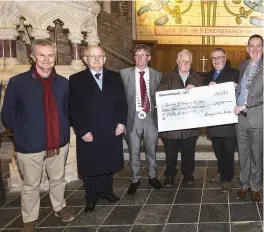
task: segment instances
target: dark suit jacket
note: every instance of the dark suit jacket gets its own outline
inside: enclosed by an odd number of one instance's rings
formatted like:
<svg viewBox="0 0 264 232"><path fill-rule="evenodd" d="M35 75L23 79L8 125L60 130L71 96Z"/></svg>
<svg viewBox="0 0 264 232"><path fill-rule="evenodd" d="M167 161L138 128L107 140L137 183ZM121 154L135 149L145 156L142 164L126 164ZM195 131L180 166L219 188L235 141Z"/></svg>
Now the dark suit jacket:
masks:
<svg viewBox="0 0 264 232"><path fill-rule="evenodd" d="M224 125L208 127L207 130L208 137L234 137L236 134L235 129L235 125L233 124L226 124L228 125ZM221 72L218 77L215 81L218 84L228 82L233 82L238 83L239 75L239 71L230 67L225 66L223 70ZM212 69L205 77L204 80L204 84L205 86L209 84L212 80L213 82L214 71L216 70Z"/></svg>
<svg viewBox="0 0 264 232"><path fill-rule="evenodd" d="M92 74L89 68L73 75L69 77L70 93L69 103L71 119L76 132L76 139L78 166L78 171L81 176L91 176L104 174L117 171L123 168L124 163L123 156L122 136L115 136L115 131L118 123L126 125L127 115L127 106L124 89L121 77L119 73L105 69L103 71L103 86L101 91ZM88 131L92 133L94 140L93 142L85 142L81 139Z"/></svg>

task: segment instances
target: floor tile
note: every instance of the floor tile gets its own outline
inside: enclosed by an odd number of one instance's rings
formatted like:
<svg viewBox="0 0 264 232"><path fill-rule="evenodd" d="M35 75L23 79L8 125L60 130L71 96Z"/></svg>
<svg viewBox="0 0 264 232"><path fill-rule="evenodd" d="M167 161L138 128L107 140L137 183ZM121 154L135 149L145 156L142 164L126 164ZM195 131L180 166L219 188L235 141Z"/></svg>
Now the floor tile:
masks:
<svg viewBox="0 0 264 232"><path fill-rule="evenodd" d="M123 177L125 178L114 178L113 183L113 188L116 189L123 188L127 189L131 183L131 178Z"/></svg>
<svg viewBox="0 0 264 232"><path fill-rule="evenodd" d="M195 178L204 178L205 174L205 172L206 168L204 167L196 167L193 175L194 175Z"/></svg>
<svg viewBox="0 0 264 232"><path fill-rule="evenodd" d="M35 228L35 231L38 232L60 232L64 231L65 227L61 227L59 228Z"/></svg>
<svg viewBox="0 0 264 232"><path fill-rule="evenodd" d="M118 178L121 177L131 178L131 176L132 176L130 167L125 167L122 171L122 172L117 173L115 177L115 178L118 177Z"/></svg>
<svg viewBox="0 0 264 232"><path fill-rule="evenodd" d="M69 227L71 226L67 227L65 231L63 232L97 232L95 231L99 228L94 226L78 227Z"/></svg>
<svg viewBox="0 0 264 232"><path fill-rule="evenodd" d="M103 225L133 225L142 207L143 206L116 206L111 213L104 222Z"/></svg>
<svg viewBox="0 0 264 232"><path fill-rule="evenodd" d="M198 221L198 217L199 213L200 205L173 205L168 221L168 223L197 223Z"/></svg>
<svg viewBox="0 0 264 232"><path fill-rule="evenodd" d="M5 227L10 223L17 217L21 214L21 209L18 208L14 209L11 208L7 209L0 209L0 216L1 214L0 221L0 228L4 228Z"/></svg>
<svg viewBox="0 0 264 232"><path fill-rule="evenodd" d="M263 203L258 203L257 205L258 207L261 219L263 222Z"/></svg>
<svg viewBox="0 0 264 232"><path fill-rule="evenodd" d="M200 223L198 226L198 232L210 232L208 231L213 232L230 232L230 227L229 223Z"/></svg>
<svg viewBox="0 0 264 232"><path fill-rule="evenodd" d="M184 204L189 203L187 204L196 203L200 203L201 201L202 189L179 189L177 193L176 198L174 202L174 204L181 203L179 204Z"/></svg>
<svg viewBox="0 0 264 232"><path fill-rule="evenodd" d="M230 214L231 222L235 222L238 221L238 222L243 221L259 221L261 220L258 212L257 207L255 203L245 203L243 204L230 204Z"/></svg>
<svg viewBox="0 0 264 232"><path fill-rule="evenodd" d="M153 190L150 195L148 199L146 204L172 204L176 193L176 191L172 189L162 189L160 190Z"/></svg>
<svg viewBox="0 0 264 232"><path fill-rule="evenodd" d="M81 211L76 217L69 225L70 226L87 226L94 225L92 226L101 225L113 208L115 206L96 206L94 211L92 212L84 213L84 211Z"/></svg>
<svg viewBox="0 0 264 232"><path fill-rule="evenodd" d="M228 203L228 194L226 193L222 193L220 190L216 189L204 189L203 194L202 203Z"/></svg>
<svg viewBox="0 0 264 232"><path fill-rule="evenodd" d="M99 228L98 232L129 232L131 230L132 226L125 226L121 225L123 226L103 226Z"/></svg>
<svg viewBox="0 0 264 232"><path fill-rule="evenodd" d="M163 232L164 228L164 225L135 225L132 230L131 232Z"/></svg>
<svg viewBox="0 0 264 232"><path fill-rule="evenodd" d="M165 228L164 232L197 232L197 224L167 224Z"/></svg>
<svg viewBox="0 0 264 232"><path fill-rule="evenodd" d="M67 205L70 206L84 206L86 205L85 196L85 191L83 190L79 190L72 192L72 193L67 199Z"/></svg>
<svg viewBox="0 0 264 232"><path fill-rule="evenodd" d="M61 227L65 226L64 227L70 224L70 222L62 222L59 218L55 217L54 213L52 213L43 221L39 223L37 227ZM74 213L78 214L82 209L82 207L69 207Z"/></svg>
<svg viewBox="0 0 264 232"><path fill-rule="evenodd" d="M263 232L263 228L262 227L261 222L248 222L244 223L231 223L231 231L234 232Z"/></svg>
<svg viewBox="0 0 264 232"><path fill-rule="evenodd" d="M43 220L50 214L51 214L53 210L51 209L53 208L40 208L39 217L37 221L37 225L38 224ZM21 215L9 225L8 228L22 228L23 226L22 216Z"/></svg>
<svg viewBox="0 0 264 232"><path fill-rule="evenodd" d="M195 180L193 184L189 185L187 184L183 181L181 182L180 187L181 188L203 188L204 180L203 178L195 178Z"/></svg>
<svg viewBox="0 0 264 232"><path fill-rule="evenodd" d="M145 205L141 212L140 213L135 223L136 224L165 224L169 214L171 207L171 205Z"/></svg>
<svg viewBox="0 0 264 232"><path fill-rule="evenodd" d="M139 187L137 188L140 189L153 189L153 188L149 183L149 179L146 177L142 177L144 178L141 178ZM130 186L131 182L131 180L129 184Z"/></svg>
<svg viewBox="0 0 264 232"><path fill-rule="evenodd" d="M174 177L174 182L170 189L177 189L180 183L182 178L176 177L175 179ZM160 179L159 177L159 180L162 184L164 186L165 177L161 177Z"/></svg>
<svg viewBox="0 0 264 232"><path fill-rule="evenodd" d="M146 201L151 191L152 190L138 190L134 195L130 195L124 194L124 196L119 200L118 205L143 205Z"/></svg>
<svg viewBox="0 0 264 232"><path fill-rule="evenodd" d="M202 204L201 209L200 218L200 222L226 222L229 220L228 205L226 204Z"/></svg>

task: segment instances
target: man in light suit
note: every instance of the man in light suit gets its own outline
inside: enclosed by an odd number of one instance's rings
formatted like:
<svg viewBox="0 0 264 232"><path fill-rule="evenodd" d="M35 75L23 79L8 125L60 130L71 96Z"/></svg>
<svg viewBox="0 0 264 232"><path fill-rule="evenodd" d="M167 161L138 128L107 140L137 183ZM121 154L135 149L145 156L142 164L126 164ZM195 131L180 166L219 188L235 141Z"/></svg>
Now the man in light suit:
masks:
<svg viewBox="0 0 264 232"><path fill-rule="evenodd" d="M247 51L250 57L250 59L240 65L240 78L237 93L237 105L234 110L235 114L238 115L237 134L239 154L240 170L240 180L242 184L242 187L237 194L237 199L240 200L246 197L251 187L252 195L252 202L260 202L261 175L261 171L263 159L263 38L259 35L254 35L249 38L247 46Z"/></svg>
<svg viewBox="0 0 264 232"><path fill-rule="evenodd" d="M128 116L127 123L126 138L129 150L130 166L132 174L132 183L128 189L127 194L131 195L135 194L140 184L140 148L142 139L143 139L145 150L147 157L147 163L149 183L151 185L156 189L163 188L156 176L156 149L158 137L157 122L157 117L155 107L155 93L160 83L162 75L161 73L147 66L151 58L150 48L144 44L140 44L135 47L133 53L136 67L124 69L120 72L123 80L125 91L128 107Z"/></svg>

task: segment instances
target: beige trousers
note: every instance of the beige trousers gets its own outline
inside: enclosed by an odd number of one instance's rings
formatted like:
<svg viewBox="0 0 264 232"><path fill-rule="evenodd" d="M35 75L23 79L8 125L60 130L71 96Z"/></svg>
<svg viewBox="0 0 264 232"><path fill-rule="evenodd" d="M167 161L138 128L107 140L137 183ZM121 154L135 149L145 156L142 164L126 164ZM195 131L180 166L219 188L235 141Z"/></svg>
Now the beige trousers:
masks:
<svg viewBox="0 0 264 232"><path fill-rule="evenodd" d="M22 189L21 198L21 202L22 218L24 223L33 221L38 219L39 214L40 202L40 185L42 177L43 167L45 159L45 169L47 173L49 180L49 192L50 198L54 211L58 211L65 207L66 203L64 198L65 186L66 185L65 178L65 166L68 154L69 144L68 144L61 148L60 149L60 154L55 156L51 158L46 158L46 150L38 153L25 154L21 153L17 153L17 159L19 168L22 175L23 182Z"/></svg>

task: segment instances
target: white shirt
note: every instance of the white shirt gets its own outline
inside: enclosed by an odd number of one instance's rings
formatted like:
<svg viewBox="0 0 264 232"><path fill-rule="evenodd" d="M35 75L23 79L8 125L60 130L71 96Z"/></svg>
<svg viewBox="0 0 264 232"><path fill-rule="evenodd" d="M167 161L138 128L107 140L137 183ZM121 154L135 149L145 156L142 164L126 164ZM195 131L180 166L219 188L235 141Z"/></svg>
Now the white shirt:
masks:
<svg viewBox="0 0 264 232"><path fill-rule="evenodd" d="M140 72L144 71L145 72L143 77L145 81L146 85L147 93L149 99L150 105L150 109L151 107L150 96L149 79L149 69L147 66L145 70L141 70L136 67L135 70L136 90L135 88L136 94L136 111L138 112L142 111L141 97L140 84Z"/></svg>

